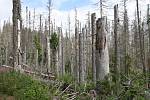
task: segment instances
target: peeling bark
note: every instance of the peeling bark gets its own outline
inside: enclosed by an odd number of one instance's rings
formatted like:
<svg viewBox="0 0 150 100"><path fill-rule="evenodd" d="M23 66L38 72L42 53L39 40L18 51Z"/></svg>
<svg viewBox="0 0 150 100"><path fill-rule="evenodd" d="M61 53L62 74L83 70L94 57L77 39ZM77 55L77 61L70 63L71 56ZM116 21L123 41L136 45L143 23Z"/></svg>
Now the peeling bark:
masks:
<svg viewBox="0 0 150 100"><path fill-rule="evenodd" d="M105 77L109 72L109 57L107 44L107 40L106 33L107 35L106 28L106 19L104 16L103 18L99 18L96 23L97 28L96 35L96 55L95 53L96 57L96 77L97 81L103 80Z"/></svg>

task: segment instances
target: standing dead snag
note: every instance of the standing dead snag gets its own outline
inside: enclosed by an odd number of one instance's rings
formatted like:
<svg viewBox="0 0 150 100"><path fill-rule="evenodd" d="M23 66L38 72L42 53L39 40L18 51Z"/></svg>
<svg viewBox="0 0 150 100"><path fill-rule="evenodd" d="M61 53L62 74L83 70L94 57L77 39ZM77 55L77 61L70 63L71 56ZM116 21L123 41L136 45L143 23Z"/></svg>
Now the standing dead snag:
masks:
<svg viewBox="0 0 150 100"><path fill-rule="evenodd" d="M91 16L91 20L92 34L92 73L93 81L96 82L96 72L95 59L95 41L96 27L96 15L94 12Z"/></svg>
<svg viewBox="0 0 150 100"><path fill-rule="evenodd" d="M75 72L74 75L76 82L79 82L79 70L78 57L78 52L79 54L78 49L78 45L79 31L79 24L77 18L77 11L75 8L75 63L74 68Z"/></svg>
<svg viewBox="0 0 150 100"><path fill-rule="evenodd" d="M21 55L20 41L20 37L21 31L20 31L22 26L21 13L21 4L20 0L13 0L13 34L12 39L13 37L12 41L13 39L13 54L12 52L13 56L13 67L15 68L16 65L19 65L21 60L20 61L21 56L20 53Z"/></svg>
<svg viewBox="0 0 150 100"><path fill-rule="evenodd" d="M116 94L118 93L119 87L118 89L119 84L118 86L119 83L119 78L120 80L119 76L120 78L119 74L120 70L119 61L120 63L119 59L118 59L120 54L117 52L119 51L118 44L118 26L119 22L118 11L118 5L115 5L114 8L114 49L115 47L114 52L114 69L113 69L116 75L114 78L116 79L114 79L117 87L116 90Z"/></svg>
<svg viewBox="0 0 150 100"><path fill-rule="evenodd" d="M148 27L149 39L149 56L148 54L149 57L147 63L148 61L148 72L150 73L150 4L148 4L147 15L147 21ZM149 83L148 88L150 88L150 75L149 75L148 79L149 77Z"/></svg>
<svg viewBox="0 0 150 100"><path fill-rule="evenodd" d="M85 83L86 81L86 67L85 54L85 42L84 44L85 40L85 28L82 28L82 33L79 34L79 79L80 83Z"/></svg>
<svg viewBox="0 0 150 100"><path fill-rule="evenodd" d="M65 74L64 61L64 48L63 44L64 46L63 40L62 27L58 27L59 40L58 53L59 53L58 56L59 54L58 60L59 58L58 62L59 60L58 72L59 76L63 76Z"/></svg>
<svg viewBox="0 0 150 100"><path fill-rule="evenodd" d="M114 69L116 72L117 74L119 70L118 65L118 18L119 20L118 15L118 5L115 5L114 8L114 44L115 48L114 52L115 56L115 61L114 59L115 62L114 63L115 69Z"/></svg>
<svg viewBox="0 0 150 100"><path fill-rule="evenodd" d="M145 75L145 80L146 78L146 69L144 59L144 48L142 44L142 36L141 29L140 20L139 7L139 0L136 0L137 14L138 30L139 40L140 53L140 57L143 70L143 72Z"/></svg>
<svg viewBox="0 0 150 100"><path fill-rule="evenodd" d="M18 1L17 0L13 0L13 34L12 39L13 37L12 41L13 39L13 54L12 52L13 56L13 67L15 67L16 57L17 45L16 47L17 43L17 40L16 42L17 38L17 25L18 27L17 20L17 5Z"/></svg>
<svg viewBox="0 0 150 100"><path fill-rule="evenodd" d="M48 25L49 27L47 37L47 53L48 57L47 62L47 72L50 72L51 70L51 52L50 45L51 45L49 41L51 34L51 12L52 4L52 0L49 0L48 3L49 16L48 17Z"/></svg>
<svg viewBox="0 0 150 100"><path fill-rule="evenodd" d="M96 53L95 51L96 59L96 77L97 81L103 80L105 76L109 73L109 57L107 43L106 33L107 35L106 30L106 26L105 28L106 24L106 17L102 17L104 18L99 18L96 23L97 30L96 31Z"/></svg>

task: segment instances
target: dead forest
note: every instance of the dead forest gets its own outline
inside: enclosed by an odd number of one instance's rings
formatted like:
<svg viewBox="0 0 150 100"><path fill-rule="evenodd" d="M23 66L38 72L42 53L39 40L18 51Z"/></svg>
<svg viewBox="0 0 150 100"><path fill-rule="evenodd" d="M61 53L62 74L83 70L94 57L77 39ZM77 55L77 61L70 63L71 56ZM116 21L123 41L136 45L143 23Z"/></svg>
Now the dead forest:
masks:
<svg viewBox="0 0 150 100"><path fill-rule="evenodd" d="M128 15L127 2L130 0L123 0L120 8L120 4L112 5L113 12L113 20L109 20L107 16L103 15L103 9L105 9L104 0L98 0L100 17L94 12L88 12L86 24L83 24L78 17L78 8L74 8L74 28L70 27L72 23L69 15L68 18L67 27L64 31L63 24L59 27L53 19L51 15L53 12L52 2L56 2L53 0L47 0L47 11L48 15L45 19L41 13L37 19L36 17L36 8L33 12L26 5L25 18L23 20L21 0L11 0L13 5L12 14L12 21L4 21L3 27L0 30L0 99L3 94L24 100L149 100L150 96L150 4L147 4L147 8L146 15L142 15L139 6L139 0L135 0L136 3L135 13L131 21ZM10 79L5 80L3 73L4 74L12 72L17 77L24 75L49 87L47 91L43 87L41 98L37 98L41 92L39 93L33 99L33 93L27 92L32 95L31 98L26 94L21 94L21 96L15 95L15 93L22 93L17 90L12 89L11 95L3 91L7 90L7 85L4 89L6 83L4 82ZM124 11L120 13L121 6ZM38 23L34 22L38 19ZM29 88L34 90L37 88ZM27 85L21 85L25 87Z"/></svg>

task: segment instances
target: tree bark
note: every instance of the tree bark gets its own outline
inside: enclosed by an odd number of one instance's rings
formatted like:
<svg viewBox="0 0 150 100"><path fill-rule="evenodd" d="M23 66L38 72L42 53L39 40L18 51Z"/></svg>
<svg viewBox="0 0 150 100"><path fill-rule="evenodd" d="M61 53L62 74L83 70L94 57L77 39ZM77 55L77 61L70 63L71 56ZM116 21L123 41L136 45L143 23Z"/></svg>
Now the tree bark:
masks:
<svg viewBox="0 0 150 100"><path fill-rule="evenodd" d="M139 9L139 5L138 0L136 0L137 12L138 28L138 31L140 44L140 56L142 64L143 72L145 74L146 75L146 70L144 58L144 52L142 42L142 36L140 22ZM145 75L145 78L147 77Z"/></svg>
<svg viewBox="0 0 150 100"><path fill-rule="evenodd" d="M58 68L59 76L63 76L65 72L64 65L64 57L63 53L64 55L63 46L63 41L62 28L60 27L58 28L59 40L59 48L58 46L59 50L58 48L59 55L58 60L59 58L59 64Z"/></svg>
<svg viewBox="0 0 150 100"><path fill-rule="evenodd" d="M48 61L47 60L48 64L47 67L49 73L51 70L51 61L50 63L51 59L51 54L50 43L49 39L50 41L51 31L51 10L52 2L53 1L49 0L48 6L49 12L48 22L49 26L49 30L47 38L47 49Z"/></svg>
<svg viewBox="0 0 150 100"><path fill-rule="evenodd" d="M79 83L79 70L78 57L78 36L79 38L78 30L78 25L77 21L78 23L77 16L77 11L75 8L75 14L76 12L75 17L75 64L74 69L75 71L74 76L77 83Z"/></svg>
<svg viewBox="0 0 150 100"><path fill-rule="evenodd" d="M18 0L13 0L13 38L12 36L13 40L13 54L12 52L13 56L13 65L11 65L15 68L16 64L17 60L16 62L17 54L17 42L18 38L17 35L18 31L17 30L18 26L17 19L17 13L18 9L17 11Z"/></svg>
<svg viewBox="0 0 150 100"><path fill-rule="evenodd" d="M80 83L82 84L86 82L86 67L85 58L85 54L84 47L85 49L84 40L85 36L84 38L85 33L85 29L83 27L82 31L83 32L79 34L79 71Z"/></svg>
<svg viewBox="0 0 150 100"><path fill-rule="evenodd" d="M114 8L114 48L115 46L114 55L114 70L113 68L115 75L114 80L116 84L116 94L118 94L119 88L118 89L119 86L119 82L120 76L119 72L120 74L119 61L119 55L118 50L119 52L118 45L118 23L119 19L118 14L118 5L115 5Z"/></svg>
<svg viewBox="0 0 150 100"><path fill-rule="evenodd" d="M19 65L21 60L20 61L21 55L20 57L21 52L20 43L20 37L22 25L21 14L21 4L20 0L13 0L13 34L12 38L13 42L13 54L12 52L13 56L13 65L12 65L15 69L16 65Z"/></svg>
<svg viewBox="0 0 150 100"><path fill-rule="evenodd" d="M148 60L147 63L148 61L148 70L149 74L148 72L149 76L149 83L148 88L150 88L150 4L148 4L147 17L148 30L149 36L149 54L148 57L149 55Z"/></svg>
<svg viewBox="0 0 150 100"><path fill-rule="evenodd" d="M128 48L129 40L129 36L128 23L128 19L126 5L126 0L124 0L124 27L123 31L124 29L123 36L123 45L124 53L123 64L124 68L124 72L128 77L129 71L129 66L127 64Z"/></svg>
<svg viewBox="0 0 150 100"><path fill-rule="evenodd" d="M95 51L96 59L96 77L97 81L103 80L104 79L107 74L108 76L109 70L109 57L107 43L107 38L106 34L107 36L106 29L106 19L104 16L103 18L99 18L96 23L97 30L96 31L96 53Z"/></svg>
<svg viewBox="0 0 150 100"><path fill-rule="evenodd" d="M94 12L91 16L91 20L92 34L92 78L94 83L96 83L96 72L95 59L95 42L96 28L96 15Z"/></svg>
<svg viewBox="0 0 150 100"><path fill-rule="evenodd" d="M118 58L118 19L119 21L118 14L118 5L115 5L114 8L114 47L115 45L114 56L115 56L114 59L114 70L116 74L116 79L115 79L117 82L117 78L119 73Z"/></svg>

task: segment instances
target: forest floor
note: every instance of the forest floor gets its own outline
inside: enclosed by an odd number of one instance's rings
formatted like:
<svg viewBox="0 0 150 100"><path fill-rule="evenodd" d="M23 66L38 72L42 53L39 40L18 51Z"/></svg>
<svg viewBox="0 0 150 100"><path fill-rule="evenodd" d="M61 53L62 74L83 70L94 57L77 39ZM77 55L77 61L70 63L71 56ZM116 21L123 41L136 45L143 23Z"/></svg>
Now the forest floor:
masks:
<svg viewBox="0 0 150 100"><path fill-rule="evenodd" d="M9 96L5 94L0 94L0 100L15 100L14 96ZM5 67L0 67L0 74L3 73L5 73L11 71L12 69Z"/></svg>
<svg viewBox="0 0 150 100"><path fill-rule="evenodd" d="M2 94L0 94L0 100L15 100L14 96L10 96Z"/></svg>
<svg viewBox="0 0 150 100"><path fill-rule="evenodd" d="M12 69L8 67L1 67L0 65L0 73L7 72L11 71Z"/></svg>

